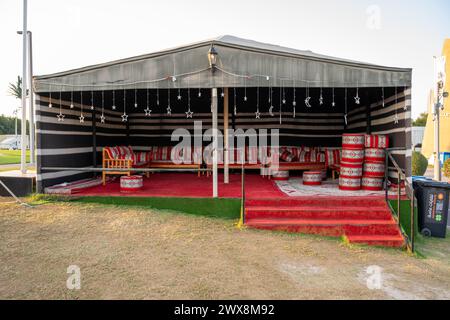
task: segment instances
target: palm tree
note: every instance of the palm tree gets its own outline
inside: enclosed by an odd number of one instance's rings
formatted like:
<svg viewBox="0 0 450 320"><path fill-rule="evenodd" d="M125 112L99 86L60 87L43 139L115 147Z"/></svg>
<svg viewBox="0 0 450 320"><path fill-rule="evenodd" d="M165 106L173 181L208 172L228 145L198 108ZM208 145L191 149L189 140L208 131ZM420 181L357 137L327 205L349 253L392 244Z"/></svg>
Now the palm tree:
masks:
<svg viewBox="0 0 450 320"><path fill-rule="evenodd" d="M17 78L17 81L14 83L10 82L8 87L8 91L9 95L16 97L17 99L21 99L22 97L22 79L19 75Z"/></svg>

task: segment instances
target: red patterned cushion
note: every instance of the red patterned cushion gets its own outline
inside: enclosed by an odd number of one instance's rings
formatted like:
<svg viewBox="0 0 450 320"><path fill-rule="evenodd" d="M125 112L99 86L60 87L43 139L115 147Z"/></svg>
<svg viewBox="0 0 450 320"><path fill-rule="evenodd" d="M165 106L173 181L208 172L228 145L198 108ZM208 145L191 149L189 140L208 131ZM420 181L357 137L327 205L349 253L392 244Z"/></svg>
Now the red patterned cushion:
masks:
<svg viewBox="0 0 450 320"><path fill-rule="evenodd" d="M105 147L104 149L108 155L110 157L108 158L114 159L118 159L118 154L116 150L114 148L110 147Z"/></svg>
<svg viewBox="0 0 450 320"><path fill-rule="evenodd" d="M324 163L325 161L325 153L323 152L317 152L317 158L316 156L317 161L315 162Z"/></svg>
<svg viewBox="0 0 450 320"><path fill-rule="evenodd" d="M135 153L134 154L133 164L135 165L138 164L148 163L149 161L149 153L147 152L137 152Z"/></svg>
<svg viewBox="0 0 450 320"><path fill-rule="evenodd" d="M326 149L325 154L325 162L327 167L328 167L341 164L340 163L341 155L341 153L340 149Z"/></svg>
<svg viewBox="0 0 450 320"><path fill-rule="evenodd" d="M288 150L286 149L282 151L280 155L280 159L286 162L292 162L294 159L294 155Z"/></svg>
<svg viewBox="0 0 450 320"><path fill-rule="evenodd" d="M311 154L310 152L302 151L301 151L298 159L300 163L310 163L311 161Z"/></svg>

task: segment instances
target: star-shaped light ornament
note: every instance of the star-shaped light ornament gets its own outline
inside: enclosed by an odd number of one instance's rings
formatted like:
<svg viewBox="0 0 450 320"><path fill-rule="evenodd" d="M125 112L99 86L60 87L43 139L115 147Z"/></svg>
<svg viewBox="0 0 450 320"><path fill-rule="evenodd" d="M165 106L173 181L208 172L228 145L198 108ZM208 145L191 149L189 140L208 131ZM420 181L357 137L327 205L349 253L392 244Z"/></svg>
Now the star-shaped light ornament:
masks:
<svg viewBox="0 0 450 320"><path fill-rule="evenodd" d="M73 109L74 108L74 104L72 102L70 105L70 109Z"/></svg>
<svg viewBox="0 0 450 320"><path fill-rule="evenodd" d="M57 116L58 122L63 122L64 120L65 115L64 115L61 113L60 112Z"/></svg>
<svg viewBox="0 0 450 320"><path fill-rule="evenodd" d="M222 99L225 95L225 94L223 90L222 89L221 95Z"/></svg>
<svg viewBox="0 0 450 320"><path fill-rule="evenodd" d="M395 113L394 118L394 124L398 124L399 122L399 118L397 113Z"/></svg>
<svg viewBox="0 0 450 320"><path fill-rule="evenodd" d="M309 97L306 97L305 101L305 105L309 108L311 108L312 107L310 103L311 97L307 96Z"/></svg>
<svg viewBox="0 0 450 320"><path fill-rule="evenodd" d="M182 100L182 98L181 94L178 94L177 96L177 100Z"/></svg>
<svg viewBox="0 0 450 320"><path fill-rule="evenodd" d="M283 98L282 103L285 104L286 104L286 99Z"/></svg>
<svg viewBox="0 0 450 320"><path fill-rule="evenodd" d="M114 105L112 105L112 110L116 110L116 106Z"/></svg>
<svg viewBox="0 0 450 320"><path fill-rule="evenodd" d="M48 108L52 108L53 106L51 102L50 102L48 106Z"/></svg>
<svg viewBox="0 0 450 320"><path fill-rule="evenodd" d="M360 103L360 98L358 94L354 97L355 101L355 104L359 105Z"/></svg>
<svg viewBox="0 0 450 320"><path fill-rule="evenodd" d="M202 94L200 90L198 92L198 97L201 98Z"/></svg>
<svg viewBox="0 0 450 320"><path fill-rule="evenodd" d="M256 119L260 119L261 115L261 114L258 109L255 113L255 117Z"/></svg>
<svg viewBox="0 0 450 320"><path fill-rule="evenodd" d="M90 110L94 110L94 106L92 104L90 107Z"/></svg>
<svg viewBox="0 0 450 320"><path fill-rule="evenodd" d="M172 114L172 111L170 106L168 106L166 110L167 110L167 114L170 115Z"/></svg>
<svg viewBox="0 0 450 320"><path fill-rule="evenodd" d="M105 117L103 113L100 117L100 121L101 123L105 123Z"/></svg>
<svg viewBox="0 0 450 320"><path fill-rule="evenodd" d="M337 104L333 101L331 105L333 107L337 106L335 105Z"/></svg>
<svg viewBox="0 0 450 320"><path fill-rule="evenodd" d="M244 96L244 101L247 101L248 100L247 96Z"/></svg>
<svg viewBox="0 0 450 320"><path fill-rule="evenodd" d="M128 116L125 112L123 115L122 113L121 119L122 117L122 122L127 122L128 118Z"/></svg>
<svg viewBox="0 0 450 320"><path fill-rule="evenodd" d="M80 123L84 123L84 117L82 113L79 118Z"/></svg>
<svg viewBox="0 0 450 320"><path fill-rule="evenodd" d="M319 105L323 105L324 101L322 94L319 98Z"/></svg>
<svg viewBox="0 0 450 320"><path fill-rule="evenodd" d="M152 110L147 107L145 110L144 108L145 116L151 116L151 114Z"/></svg>
<svg viewBox="0 0 450 320"><path fill-rule="evenodd" d="M269 115L273 117L274 115L273 111L274 107L272 104L269 108Z"/></svg>
<svg viewBox="0 0 450 320"><path fill-rule="evenodd" d="M186 114L186 118L192 118L193 114L193 113L189 108L187 112L185 112Z"/></svg>
<svg viewBox="0 0 450 320"><path fill-rule="evenodd" d="M136 103L134 103L134 108L138 108L138 104Z"/></svg>

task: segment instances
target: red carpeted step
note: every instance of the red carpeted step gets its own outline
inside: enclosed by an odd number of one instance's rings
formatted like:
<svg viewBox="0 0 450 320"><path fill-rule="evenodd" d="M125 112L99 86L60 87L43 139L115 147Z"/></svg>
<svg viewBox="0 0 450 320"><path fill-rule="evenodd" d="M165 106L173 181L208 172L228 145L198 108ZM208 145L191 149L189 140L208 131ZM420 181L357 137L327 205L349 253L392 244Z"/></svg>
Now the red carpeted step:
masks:
<svg viewBox="0 0 450 320"><path fill-rule="evenodd" d="M304 197L290 198L260 199L248 199L246 202L246 207L261 206L277 207L280 206L318 206L322 208L325 207L350 206L363 206L368 208L372 207L383 206L387 206L383 197L376 196L366 197L330 197L318 196L316 197Z"/></svg>
<svg viewBox="0 0 450 320"><path fill-rule="evenodd" d="M347 235L347 238L350 243L354 243L372 245L376 246L399 247L404 247L404 238L400 235Z"/></svg>
<svg viewBox="0 0 450 320"><path fill-rule="evenodd" d="M246 225L251 227L268 229L292 231L293 230L302 230L310 228L333 230L332 234L338 236L346 234L358 235L362 234L377 235L398 235L398 230L394 220L376 220L364 219L360 220L354 219L298 219L276 218L266 218L264 219L251 219L246 221ZM307 232L311 234L315 232ZM310 229L313 231L316 229Z"/></svg>
<svg viewBox="0 0 450 320"><path fill-rule="evenodd" d="M276 207L268 206L250 206L246 208L246 219L248 220L256 218L303 218L307 219L311 218L324 219L328 218L333 219L391 219L391 213L386 206L365 207L361 206L357 207L344 206L330 207L308 206L280 206Z"/></svg>

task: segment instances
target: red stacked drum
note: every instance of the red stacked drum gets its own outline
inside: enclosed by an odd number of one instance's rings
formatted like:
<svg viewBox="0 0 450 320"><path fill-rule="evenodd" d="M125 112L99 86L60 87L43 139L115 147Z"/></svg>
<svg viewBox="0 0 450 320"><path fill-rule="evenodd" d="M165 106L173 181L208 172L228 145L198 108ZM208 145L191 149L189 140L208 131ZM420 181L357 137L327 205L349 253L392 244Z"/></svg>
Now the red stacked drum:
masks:
<svg viewBox="0 0 450 320"><path fill-rule="evenodd" d="M365 148L374 148L383 149L388 148L389 143L389 139L388 136L384 135L366 135L365 138Z"/></svg>
<svg viewBox="0 0 450 320"><path fill-rule="evenodd" d="M361 188L362 166L364 159L364 154L365 134L343 134L342 141L342 152L340 168L339 188L342 190L358 190Z"/></svg>
<svg viewBox="0 0 450 320"><path fill-rule="evenodd" d="M370 177L364 176L362 179L361 183L362 187L363 190L378 191L384 190L383 189L383 178Z"/></svg>
<svg viewBox="0 0 450 320"><path fill-rule="evenodd" d="M303 184L306 185L321 185L322 183L322 175L321 171L308 171L303 173Z"/></svg>
<svg viewBox="0 0 450 320"><path fill-rule="evenodd" d="M342 137L342 148L345 149L355 149L359 150L360 149L364 149L365 139L365 135L363 134L343 134Z"/></svg>
<svg viewBox="0 0 450 320"><path fill-rule="evenodd" d="M384 149L372 148L366 148L365 151L364 161L379 162L385 162L385 151Z"/></svg>
<svg viewBox="0 0 450 320"><path fill-rule="evenodd" d="M135 192L140 190L143 186L143 177L138 175L133 175L135 176L121 176L120 179L120 191L123 192Z"/></svg>
<svg viewBox="0 0 450 320"><path fill-rule="evenodd" d="M389 141L388 136L384 135L365 135L365 148L366 146L365 155L363 168L362 189L364 190L379 191L383 189L383 184L385 173L385 151L384 149L388 147Z"/></svg>
<svg viewBox="0 0 450 320"><path fill-rule="evenodd" d="M363 166L364 176L369 177L376 177L383 178L385 174L385 166L384 162L378 162L366 161Z"/></svg>
<svg viewBox="0 0 450 320"><path fill-rule="evenodd" d="M362 164L364 159L364 149L357 150L351 149L343 149L342 152L341 162L352 163Z"/></svg>
<svg viewBox="0 0 450 320"><path fill-rule="evenodd" d="M280 181L285 181L289 180L289 171L285 170L281 170L283 171L271 171L271 175L273 180Z"/></svg>

